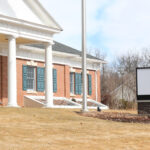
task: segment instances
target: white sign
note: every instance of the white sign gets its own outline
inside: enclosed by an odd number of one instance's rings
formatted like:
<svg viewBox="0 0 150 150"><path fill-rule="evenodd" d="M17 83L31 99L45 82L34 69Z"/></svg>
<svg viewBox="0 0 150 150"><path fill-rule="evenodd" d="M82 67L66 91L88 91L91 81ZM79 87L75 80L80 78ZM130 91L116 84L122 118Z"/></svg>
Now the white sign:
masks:
<svg viewBox="0 0 150 150"><path fill-rule="evenodd" d="M143 96L142 95L144 96L145 95L149 96L148 95L150 96L150 68L137 68L137 96L139 95Z"/></svg>

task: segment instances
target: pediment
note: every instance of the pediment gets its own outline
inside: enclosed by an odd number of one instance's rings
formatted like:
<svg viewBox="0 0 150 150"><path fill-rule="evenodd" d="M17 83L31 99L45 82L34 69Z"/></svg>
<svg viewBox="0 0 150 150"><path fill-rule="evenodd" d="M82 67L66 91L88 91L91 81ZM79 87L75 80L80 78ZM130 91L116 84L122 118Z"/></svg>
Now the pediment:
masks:
<svg viewBox="0 0 150 150"><path fill-rule="evenodd" d="M39 0L0 0L0 14L6 16L22 20L41 25L46 25L46 26L60 30L62 30L60 26L57 23L50 15L42 6L38 1Z"/></svg>

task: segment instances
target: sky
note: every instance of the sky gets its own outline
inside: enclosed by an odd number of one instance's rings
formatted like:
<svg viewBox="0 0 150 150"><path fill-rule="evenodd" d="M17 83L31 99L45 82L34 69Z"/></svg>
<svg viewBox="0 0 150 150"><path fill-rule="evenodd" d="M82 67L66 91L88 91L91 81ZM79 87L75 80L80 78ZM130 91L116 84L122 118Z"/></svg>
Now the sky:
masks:
<svg viewBox="0 0 150 150"><path fill-rule="evenodd" d="M102 53L106 55L106 60L111 62L113 60L117 57L121 55L125 54L129 52L142 52L142 48L150 48L150 0L86 0L87 12L87 49L90 50L98 49ZM63 28L62 32L54 37L55 40L68 45L81 51L81 0L39 0L42 4L61 26Z"/></svg>

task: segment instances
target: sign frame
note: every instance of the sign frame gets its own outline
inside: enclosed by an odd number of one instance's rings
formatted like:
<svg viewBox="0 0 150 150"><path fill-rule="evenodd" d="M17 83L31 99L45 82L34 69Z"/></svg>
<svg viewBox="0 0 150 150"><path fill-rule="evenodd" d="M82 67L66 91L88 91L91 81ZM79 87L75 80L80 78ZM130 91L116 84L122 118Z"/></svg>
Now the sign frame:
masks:
<svg viewBox="0 0 150 150"><path fill-rule="evenodd" d="M147 69L145 70L149 69L150 71L150 67L137 67L136 70L136 93L137 101L140 102L144 102L145 99L147 102L150 102L150 93L146 95L139 95L138 92L138 70L142 70Z"/></svg>

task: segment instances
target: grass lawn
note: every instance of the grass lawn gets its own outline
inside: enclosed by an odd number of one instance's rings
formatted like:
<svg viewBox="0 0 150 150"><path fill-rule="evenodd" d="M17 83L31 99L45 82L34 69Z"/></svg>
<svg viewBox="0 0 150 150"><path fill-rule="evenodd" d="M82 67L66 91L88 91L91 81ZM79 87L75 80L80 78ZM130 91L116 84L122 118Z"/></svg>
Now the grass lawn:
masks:
<svg viewBox="0 0 150 150"><path fill-rule="evenodd" d="M136 123L126 123L116 122L87 117L80 116L74 110L62 109L36 109L24 108L20 109L12 108L0 108L0 150L150 150L150 124Z"/></svg>

